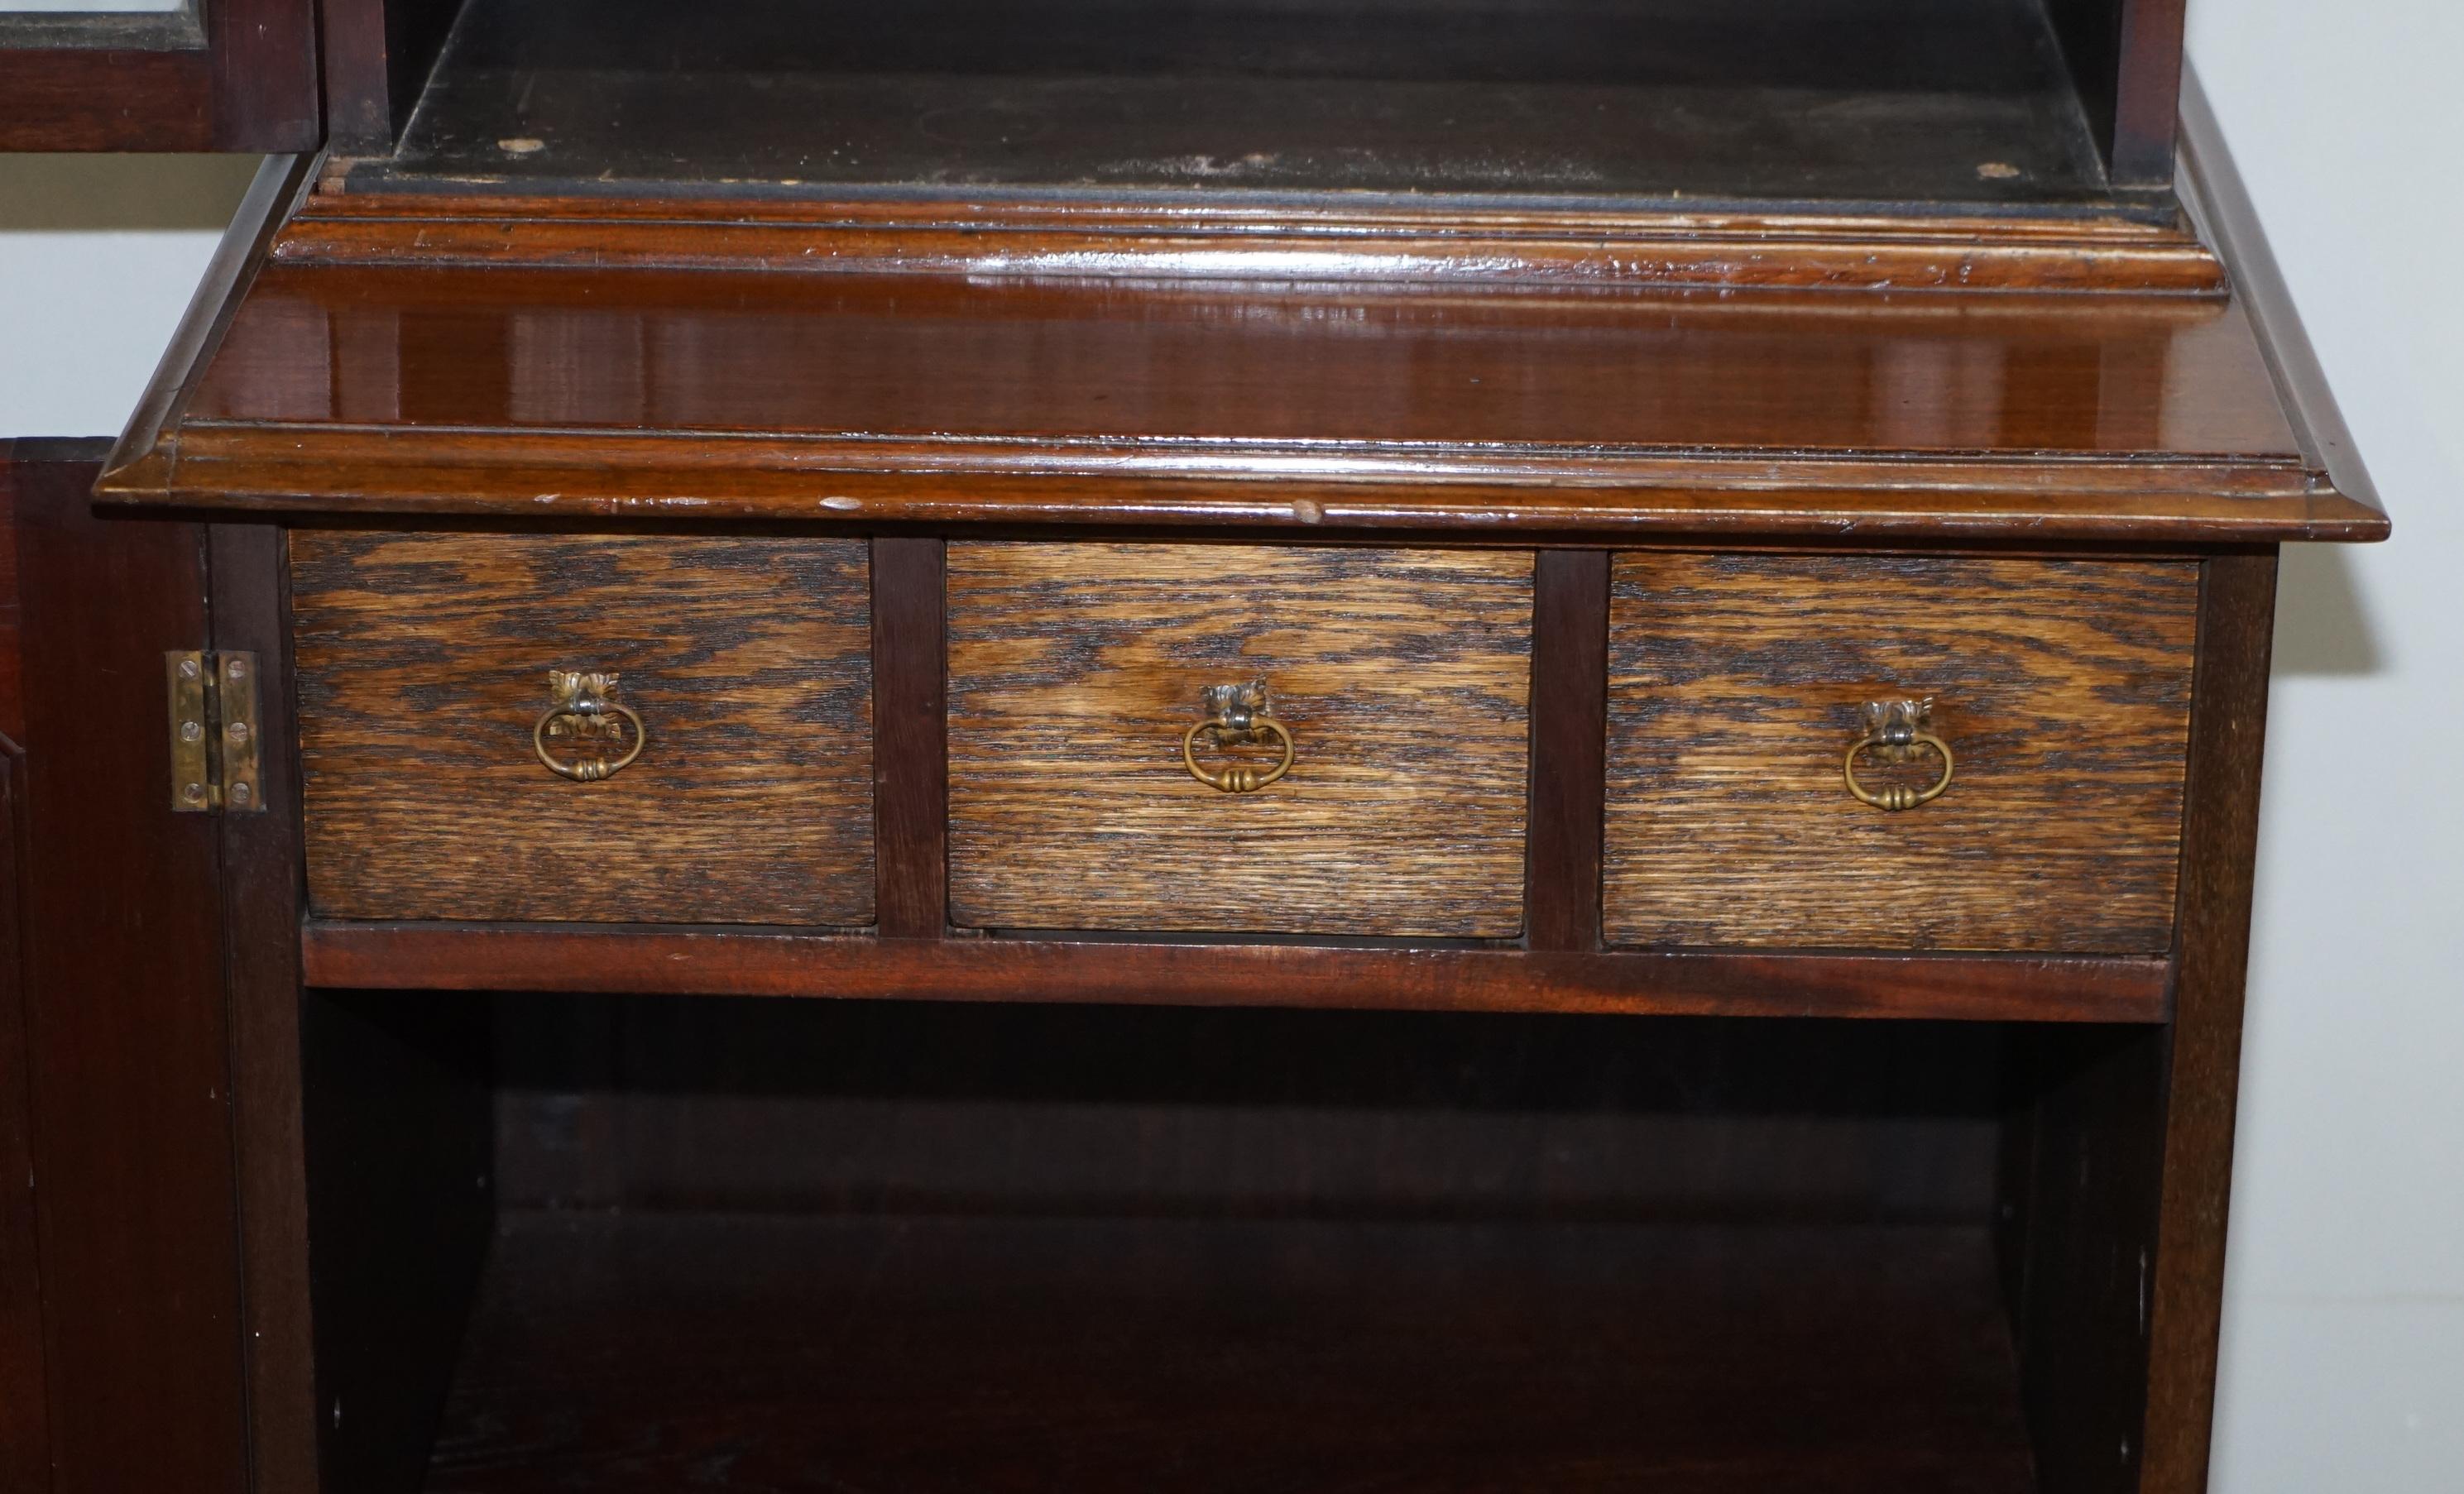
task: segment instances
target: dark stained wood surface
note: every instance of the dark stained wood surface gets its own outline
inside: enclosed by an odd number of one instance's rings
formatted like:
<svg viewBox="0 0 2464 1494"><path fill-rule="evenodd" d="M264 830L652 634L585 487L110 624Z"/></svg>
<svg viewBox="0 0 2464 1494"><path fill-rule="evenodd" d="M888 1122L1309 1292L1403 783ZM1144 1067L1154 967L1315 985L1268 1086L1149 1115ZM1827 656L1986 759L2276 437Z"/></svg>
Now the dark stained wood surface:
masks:
<svg viewBox="0 0 2464 1494"><path fill-rule="evenodd" d="M2179 93L2184 73L2186 0L2119 0L2119 39L2113 130L2108 156L2109 174L2117 186L2162 193L2171 187L2175 176Z"/></svg>
<svg viewBox="0 0 2464 1494"><path fill-rule="evenodd" d="M1531 553L1272 547L954 542L947 550L951 920L975 928L1262 932L1499 938L1522 933L1533 563ZM1182 759L1183 732L1203 717L1201 688L1262 680L1295 746L1289 776L1254 793L1224 793L1198 781ZM1272 750L1199 743L1201 766L1270 768Z"/></svg>
<svg viewBox="0 0 2464 1494"><path fill-rule="evenodd" d="M0 1490L34 1490L48 1485L50 1459L40 1287L33 1125L23 975L23 907L31 860L24 792L24 703L20 667L21 623L14 514L18 444L0 440Z"/></svg>
<svg viewBox="0 0 2464 1494"><path fill-rule="evenodd" d="M0 151L300 151L314 148L320 136L315 0L221 0L172 19L0 14ZM30 26L40 26L54 40L30 45Z"/></svg>
<svg viewBox="0 0 2464 1494"><path fill-rule="evenodd" d="M963 191L1106 188L1188 195L1339 193L1557 200L1814 199L2102 208L2103 168L2038 0L1765 0L1750 11L1701 0L1523 0L1439 7L1194 0L1162 8L1106 0L913 0L897 8L736 0L719 21L649 0L471 0L445 51L418 115L385 168L391 178L641 192L671 184Z"/></svg>
<svg viewBox="0 0 2464 1494"><path fill-rule="evenodd" d="M2142 1490L2146 1494L2198 1494L2207 1484L2226 1248L2277 561L2274 551L2216 558L2207 563L2201 608L2201 658L2192 725L2179 924L2179 996L2167 1052L2160 1206L2146 1307L2149 1373Z"/></svg>
<svg viewBox="0 0 2464 1494"><path fill-rule="evenodd" d="M871 544L877 907L877 931L883 937L939 937L948 926L948 804L946 746L944 560L941 541L927 538L877 538Z"/></svg>
<svg viewBox="0 0 2464 1494"><path fill-rule="evenodd" d="M312 1257L313 1280L282 1283L286 1298L314 1307L316 1402L305 1418L286 1407L270 1419L283 1437L312 1441L320 1483L298 1477L264 1487L319 1489L325 1494L385 1494L418 1488L494 1224L494 1163L487 1013L473 1000L380 1001L310 991L299 1000L301 1076L310 1143L308 1219L298 1233Z"/></svg>
<svg viewBox="0 0 2464 1494"><path fill-rule="evenodd" d="M2027 1144L2005 1186L2022 1217L2013 1237L2012 1321L2020 1351L2022 1394L2037 1449L2040 1485L2071 1494L2134 1494L2145 1450L2141 1432L2150 1373L2146 1307L2163 1154L2161 1139L2167 1028L2075 1028L2047 1034L2019 1054Z"/></svg>
<svg viewBox="0 0 2464 1494"><path fill-rule="evenodd" d="M1766 452L2064 454L2287 462L2299 456L2247 321L2234 305L2201 299L1630 291L1619 293L1299 282L1262 299L1254 284L853 275L712 275L655 271L305 265L277 260L264 270L186 413L190 423L578 429L993 438L1187 438L1220 442L1609 448L1651 452L1730 447Z"/></svg>
<svg viewBox="0 0 2464 1494"><path fill-rule="evenodd" d="M461 9L461 0L319 0L327 143L341 157L359 156L387 150L416 103L451 25Z"/></svg>
<svg viewBox="0 0 2464 1494"><path fill-rule="evenodd" d="M2236 305L2184 298L1481 291L1436 285L1289 283L1263 299L1252 283L1095 278L358 267L275 263L259 276L162 440L128 450L104 496L229 507L837 522L1211 524L1306 534L1366 528L1621 535L1714 532L1849 541L1918 537L2064 538L2373 538L2384 517L2337 494L2305 467L2246 319Z"/></svg>
<svg viewBox="0 0 2464 1494"><path fill-rule="evenodd" d="M427 1487L435 1494L558 1487L596 1491L845 1485L919 1490L1613 1489L2024 1494L2035 1486L1983 1231L1204 1221L545 1214L511 1214L501 1228Z"/></svg>
<svg viewBox="0 0 2464 1494"><path fill-rule="evenodd" d="M12 747L21 747L25 732L21 638L22 626L14 511L14 467L22 457L16 441L0 440L0 736Z"/></svg>
<svg viewBox="0 0 2464 1494"><path fill-rule="evenodd" d="M85 494L102 451L92 446L77 460L17 466L14 472L25 670L29 876L23 886L26 1018L50 1395L52 1488L173 1489L243 1494L249 1479L232 1123L232 1035L222 998L224 937L213 819L169 813L162 653L206 642L206 531L190 523L116 523L91 515Z"/></svg>
<svg viewBox="0 0 2464 1494"><path fill-rule="evenodd" d="M1527 948L1547 951L1588 951L1600 946L1603 792L1605 787L1606 659L1611 558L1605 551L1543 550L1536 559L1532 648L1530 809L1528 842Z"/></svg>
<svg viewBox="0 0 2464 1494"><path fill-rule="evenodd" d="M1606 899L1608 937L1617 944L1991 949L2160 954L2171 948L2198 582L2195 563L1666 554L1620 556L1612 599ZM1859 803L1844 787L1842 755L1863 733L1864 701L1932 697L1932 730L1953 749L1957 775L1942 798L1892 813ZM1940 764L1930 753L1903 765L1859 758L1867 783L1931 783Z"/></svg>
<svg viewBox="0 0 2464 1494"><path fill-rule="evenodd" d="M305 978L320 987L412 990L498 990L1329 1007L2149 1022L2166 1019L2171 966L2163 958L1662 953L1587 955L1477 949L1346 948L1305 944L1152 943L1099 938L899 940L741 931L309 922L302 933Z"/></svg>
<svg viewBox="0 0 2464 1494"><path fill-rule="evenodd" d="M2047 0L2047 11L2080 89L2080 103L2117 193L2167 197L2174 187L2176 106L2183 69L2184 0Z"/></svg>
<svg viewBox="0 0 2464 1494"><path fill-rule="evenodd" d="M388 188L368 163L339 162L273 245L277 259L320 263L883 271L1079 276L1092 273L1193 278L1409 279L1497 284L2087 292L2223 297L2228 287L2213 254L2179 222L2100 216L1853 211L1831 208L1529 206L1385 199L1046 194L950 197L706 196L686 192L641 198Z"/></svg>
<svg viewBox="0 0 2464 1494"><path fill-rule="evenodd" d="M2058 1032L1999 1024L1317 1011L1000 1002L827 1001L519 994L494 997L499 1207L1171 1218L1969 1225L1990 1211L2006 1051L2034 1048ZM350 1001L369 1015L459 1010L462 1001L370 992Z"/></svg>
<svg viewBox="0 0 2464 1494"><path fill-rule="evenodd" d="M296 531L291 553L310 906L329 916L505 918L863 925L873 919L871 714L867 547L846 540L322 531ZM568 782L538 761L532 736L555 669L618 670L617 699L640 714L649 733L640 759L601 783Z"/></svg>
<svg viewBox="0 0 2464 1494"><path fill-rule="evenodd" d="M0 1489L32 1491L47 1487L50 1475L49 1415L44 1360L33 1107L25 1022L21 907L27 869L23 758L12 741L0 740ZM5 508L9 477L0 466L0 508Z"/></svg>
<svg viewBox="0 0 2464 1494"><path fill-rule="evenodd" d="M315 1488L321 1418L309 1285L310 1208L303 1097L299 956L295 936L303 912L299 780L283 531L268 525L216 525L207 530L212 648L254 653L258 666L259 777L263 812L216 816L224 931L223 994L231 1036L233 1153L239 1226L242 1363L255 1489Z"/></svg>

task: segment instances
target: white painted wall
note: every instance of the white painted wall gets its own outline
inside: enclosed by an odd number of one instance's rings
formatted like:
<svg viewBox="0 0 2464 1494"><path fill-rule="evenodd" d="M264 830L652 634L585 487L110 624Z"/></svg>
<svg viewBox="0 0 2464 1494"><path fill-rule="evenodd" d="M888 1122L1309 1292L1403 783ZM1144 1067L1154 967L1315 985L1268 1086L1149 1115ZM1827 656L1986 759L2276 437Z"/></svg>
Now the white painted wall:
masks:
<svg viewBox="0 0 2464 1494"><path fill-rule="evenodd" d="M2389 546L2288 552L2280 610L2214 1487L2218 1494L2452 1494L2464 1487L2464 6L2442 0L2192 0L2191 52L2346 416L2398 525ZM144 384L249 175L246 160L0 157L0 434L112 434Z"/></svg>
<svg viewBox="0 0 2464 1494"><path fill-rule="evenodd" d="M2454 262L2464 220L2464 8L2449 0L2191 0L2190 53L2349 424L2395 520L2397 538L2382 547L2289 551L2280 594L2214 1480L2219 1494L2452 1494L2464 1489L2464 282Z"/></svg>
<svg viewBox="0 0 2464 1494"><path fill-rule="evenodd" d="M0 436L117 434L149 379L256 166L254 157L0 155Z"/></svg>

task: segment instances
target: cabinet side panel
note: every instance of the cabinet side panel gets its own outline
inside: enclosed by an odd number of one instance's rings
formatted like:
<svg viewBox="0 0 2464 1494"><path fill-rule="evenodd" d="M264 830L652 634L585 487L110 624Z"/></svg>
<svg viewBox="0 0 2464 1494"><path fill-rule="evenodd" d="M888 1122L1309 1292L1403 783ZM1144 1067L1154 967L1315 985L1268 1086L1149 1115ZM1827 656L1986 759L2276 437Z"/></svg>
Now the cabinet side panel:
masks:
<svg viewBox="0 0 2464 1494"><path fill-rule="evenodd" d="M89 508L92 462L19 469L31 864L26 884L27 1008L55 1488L239 1491L248 1486L230 1060L214 818L171 813L163 654L206 641L205 537L197 525L99 521Z"/></svg>
<svg viewBox="0 0 2464 1494"><path fill-rule="evenodd" d="M30 1493L47 1486L49 1473L48 1415L43 1359L33 1126L21 977L21 906L29 863L24 844L23 726L11 445L0 441L0 1490Z"/></svg>
<svg viewBox="0 0 2464 1494"><path fill-rule="evenodd" d="M2233 1155L2277 561L2274 549L2208 561L2202 607L2200 677L2193 725L2181 901L2179 964L2165 1127L2163 1193L2152 1288L2144 1494L2198 1494L2207 1484Z"/></svg>

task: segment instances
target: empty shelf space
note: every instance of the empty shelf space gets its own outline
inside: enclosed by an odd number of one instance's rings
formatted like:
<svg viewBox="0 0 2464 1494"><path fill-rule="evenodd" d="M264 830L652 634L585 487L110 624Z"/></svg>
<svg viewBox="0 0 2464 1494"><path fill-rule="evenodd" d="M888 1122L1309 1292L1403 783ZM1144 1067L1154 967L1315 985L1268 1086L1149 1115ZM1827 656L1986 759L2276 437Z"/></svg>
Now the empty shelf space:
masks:
<svg viewBox="0 0 2464 1494"><path fill-rule="evenodd" d="M1595 1490L2021 1494L2034 1486L2015 1367L1985 1230L1960 1227L596 1213L507 1210L500 1220L427 1481L431 1491L843 1488L948 1491Z"/></svg>
<svg viewBox="0 0 2464 1494"><path fill-rule="evenodd" d="M647 184L787 189L1294 192L1540 200L1904 202L2112 210L2095 134L2042 0L1207 0L1160 7L1136 0L932 0L891 7L749 0L715 11L641 0L469 0L392 160L363 166L365 176L537 190L635 189Z"/></svg>

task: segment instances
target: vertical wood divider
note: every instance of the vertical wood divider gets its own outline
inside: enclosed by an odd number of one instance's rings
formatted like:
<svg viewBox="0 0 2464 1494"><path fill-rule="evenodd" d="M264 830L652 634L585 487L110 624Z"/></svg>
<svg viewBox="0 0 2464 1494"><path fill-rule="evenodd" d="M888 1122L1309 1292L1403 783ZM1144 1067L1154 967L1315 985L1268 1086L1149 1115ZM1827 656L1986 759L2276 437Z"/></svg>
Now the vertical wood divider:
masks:
<svg viewBox="0 0 2464 1494"><path fill-rule="evenodd" d="M209 823L219 830L224 928L224 976L230 1011L233 1119L240 1222L244 1367L254 1486L267 1489L315 1489L319 1452L300 1033L301 985L299 926L304 911L296 732L292 721L285 533L272 524L225 524L208 528L211 647L256 654L263 813L216 815Z"/></svg>
<svg viewBox="0 0 2464 1494"><path fill-rule="evenodd" d="M947 927L947 816L945 688L944 544L938 538L884 537L871 541L877 930L882 937L938 938Z"/></svg>
<svg viewBox="0 0 2464 1494"><path fill-rule="evenodd" d="M2149 1373L2142 1494L2197 1494L2207 1483L2224 1268L2277 566L2277 552L2264 552L2218 556L2206 562L2201 604L2199 660L2190 727L2177 944L2178 959L2163 1130L2162 1178L2148 1322Z"/></svg>
<svg viewBox="0 0 2464 1494"><path fill-rule="evenodd" d="M1603 803L1605 791L1606 659L1611 555L1605 550L1549 549L1538 552L1535 564L1530 703L1530 785L1528 824L1527 941L1533 951L1595 951L1600 944Z"/></svg>

